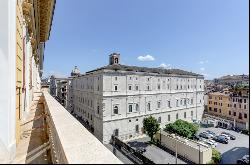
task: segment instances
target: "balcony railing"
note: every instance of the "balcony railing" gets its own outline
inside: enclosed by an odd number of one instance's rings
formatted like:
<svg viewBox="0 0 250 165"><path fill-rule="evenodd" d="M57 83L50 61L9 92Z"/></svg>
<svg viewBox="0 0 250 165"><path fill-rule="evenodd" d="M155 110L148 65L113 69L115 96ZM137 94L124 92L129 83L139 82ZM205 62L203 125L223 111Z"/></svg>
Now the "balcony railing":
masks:
<svg viewBox="0 0 250 165"><path fill-rule="evenodd" d="M45 90L43 91L42 99L44 103L45 113L47 114L47 118L46 118L48 134L51 148L51 157L53 163L57 163L91 164L122 164L122 162L110 151L95 137L78 121L59 103Z"/></svg>

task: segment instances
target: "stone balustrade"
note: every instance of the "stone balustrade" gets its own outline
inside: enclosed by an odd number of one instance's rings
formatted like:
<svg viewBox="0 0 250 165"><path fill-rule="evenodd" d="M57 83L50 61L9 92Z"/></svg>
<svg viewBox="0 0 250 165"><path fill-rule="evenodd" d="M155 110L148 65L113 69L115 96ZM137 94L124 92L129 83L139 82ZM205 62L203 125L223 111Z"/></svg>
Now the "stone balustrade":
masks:
<svg viewBox="0 0 250 165"><path fill-rule="evenodd" d="M45 90L43 90L42 101L44 104L45 112L47 115L46 121L47 123L47 130L51 146L51 155L53 163L72 164L122 164L122 162L110 151L78 121L59 103Z"/></svg>

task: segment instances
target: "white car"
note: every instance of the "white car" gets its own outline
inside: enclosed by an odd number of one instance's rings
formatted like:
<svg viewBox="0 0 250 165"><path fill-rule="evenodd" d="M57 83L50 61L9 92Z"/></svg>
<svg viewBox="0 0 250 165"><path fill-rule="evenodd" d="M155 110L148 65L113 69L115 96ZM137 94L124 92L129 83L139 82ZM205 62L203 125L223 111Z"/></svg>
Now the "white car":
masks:
<svg viewBox="0 0 250 165"><path fill-rule="evenodd" d="M209 139L207 140L213 143L215 147L219 144L218 143L211 139Z"/></svg>
<svg viewBox="0 0 250 165"><path fill-rule="evenodd" d="M207 139L203 139L203 141L201 141L208 145L212 147L213 148L215 148L216 147L214 143Z"/></svg>
<svg viewBox="0 0 250 165"><path fill-rule="evenodd" d="M223 136L228 140L230 140L230 136L226 134L221 134L221 136Z"/></svg>

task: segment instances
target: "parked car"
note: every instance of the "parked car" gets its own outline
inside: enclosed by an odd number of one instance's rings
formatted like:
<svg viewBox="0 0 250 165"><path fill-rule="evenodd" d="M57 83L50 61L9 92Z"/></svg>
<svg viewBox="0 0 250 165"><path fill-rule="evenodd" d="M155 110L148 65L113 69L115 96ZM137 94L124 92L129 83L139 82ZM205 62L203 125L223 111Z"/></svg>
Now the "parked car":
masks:
<svg viewBox="0 0 250 165"><path fill-rule="evenodd" d="M226 139L230 140L230 136L226 134L220 134L220 136L224 136Z"/></svg>
<svg viewBox="0 0 250 165"><path fill-rule="evenodd" d="M217 143L213 140L211 139L209 139L207 140L214 144L215 147L219 144Z"/></svg>
<svg viewBox="0 0 250 165"><path fill-rule="evenodd" d="M225 144L228 144L228 139L224 136L218 135L220 136L216 136L212 139L215 140L217 142Z"/></svg>
<svg viewBox="0 0 250 165"><path fill-rule="evenodd" d="M224 134L229 136L231 140L235 140L237 138L235 136L227 132L223 132L220 134Z"/></svg>
<svg viewBox="0 0 250 165"><path fill-rule="evenodd" d="M212 131L208 130L204 131L214 136L216 136L216 134Z"/></svg>
<svg viewBox="0 0 250 165"><path fill-rule="evenodd" d="M203 132L199 134L200 137L208 139L213 138L213 135L210 134L206 132Z"/></svg>
<svg viewBox="0 0 250 165"><path fill-rule="evenodd" d="M208 145L212 147L210 148L215 148L216 147L214 143L210 141L208 140L210 139L202 139L202 143L203 142Z"/></svg>
<svg viewBox="0 0 250 165"><path fill-rule="evenodd" d="M193 141L194 140L200 141L201 139L202 138L198 135L196 133L193 137Z"/></svg>
<svg viewBox="0 0 250 165"><path fill-rule="evenodd" d="M242 158L237 160L237 164L249 164L249 155L244 155Z"/></svg>

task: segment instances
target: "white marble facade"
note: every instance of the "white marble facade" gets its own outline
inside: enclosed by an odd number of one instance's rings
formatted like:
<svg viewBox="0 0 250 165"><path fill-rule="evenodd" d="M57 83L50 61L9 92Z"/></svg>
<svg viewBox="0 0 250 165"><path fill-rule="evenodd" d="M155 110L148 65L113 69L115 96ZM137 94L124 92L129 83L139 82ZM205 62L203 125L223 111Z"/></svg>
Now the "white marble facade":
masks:
<svg viewBox="0 0 250 165"><path fill-rule="evenodd" d="M201 120L204 108L204 77L200 75L196 76L190 75L181 75L169 74L169 75L150 73L144 73L129 71L116 71L105 68L99 70L93 71L81 76L74 78L72 82L73 104L73 111L84 120L88 122L94 129L94 134L98 139L104 143L109 143L112 134L116 133L120 137L124 139L136 136L143 134L143 119L150 115L154 116L161 124L163 128L168 122L173 122L177 119L181 119L189 121L197 120Z"/></svg>

